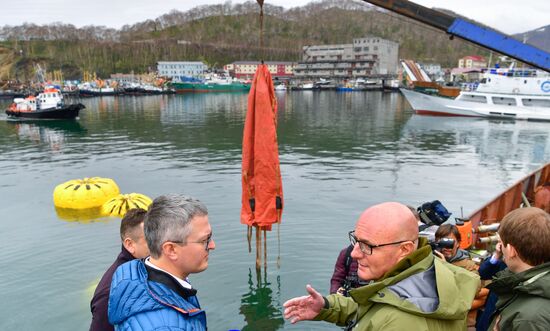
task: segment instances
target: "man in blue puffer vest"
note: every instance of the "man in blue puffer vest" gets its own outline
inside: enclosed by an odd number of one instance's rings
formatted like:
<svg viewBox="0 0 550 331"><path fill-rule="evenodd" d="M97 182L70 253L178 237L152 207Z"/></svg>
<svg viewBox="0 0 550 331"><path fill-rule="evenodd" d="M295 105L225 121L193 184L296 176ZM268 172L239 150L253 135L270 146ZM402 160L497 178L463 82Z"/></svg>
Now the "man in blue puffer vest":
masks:
<svg viewBox="0 0 550 331"><path fill-rule="evenodd" d="M211 227L208 220L208 211L203 203L193 198L175 195L157 197L149 207L144 223L144 231L151 256L143 260L134 260L120 266L116 271L112 280L109 301L108 314L110 323L114 325L116 330L196 330L206 330L206 314L200 307L196 294L187 278L190 274L202 272L207 268L209 251L215 248Z"/></svg>

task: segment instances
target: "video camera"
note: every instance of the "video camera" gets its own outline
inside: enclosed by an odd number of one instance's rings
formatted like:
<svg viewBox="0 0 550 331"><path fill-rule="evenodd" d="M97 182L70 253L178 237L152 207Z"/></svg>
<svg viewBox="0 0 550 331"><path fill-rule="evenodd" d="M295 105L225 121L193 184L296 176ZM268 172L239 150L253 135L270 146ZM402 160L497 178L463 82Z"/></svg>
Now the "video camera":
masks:
<svg viewBox="0 0 550 331"><path fill-rule="evenodd" d="M432 251L433 250L441 251L443 249L451 249L453 248L455 244L455 240L450 238L441 238L439 241L435 242L431 242L430 245L432 247Z"/></svg>
<svg viewBox="0 0 550 331"><path fill-rule="evenodd" d="M435 249L435 233L438 227L446 221L447 221L451 214L448 211L438 199L433 201L424 203L416 209L423 224L419 224L419 235L428 239L428 243L429 242L433 249Z"/></svg>
<svg viewBox="0 0 550 331"><path fill-rule="evenodd" d="M425 224L427 227L435 225L438 226L442 224L447 221L451 214L448 211L439 200L433 200L435 201L425 203L418 207L417 211L420 217L421 222Z"/></svg>

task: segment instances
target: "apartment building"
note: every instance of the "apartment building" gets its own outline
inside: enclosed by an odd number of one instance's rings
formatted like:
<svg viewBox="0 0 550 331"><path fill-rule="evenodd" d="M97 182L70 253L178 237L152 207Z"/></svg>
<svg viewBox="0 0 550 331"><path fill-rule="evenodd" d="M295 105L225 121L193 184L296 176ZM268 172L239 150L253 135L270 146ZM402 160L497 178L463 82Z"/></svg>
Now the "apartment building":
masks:
<svg viewBox="0 0 550 331"><path fill-rule="evenodd" d="M243 79L252 79L256 71L258 66L262 62L256 61L237 61L230 64L225 65L224 70L230 73L231 76L236 78ZM264 64L266 64L273 78L287 78L293 75L294 62L268 61L264 61Z"/></svg>
<svg viewBox="0 0 550 331"><path fill-rule="evenodd" d="M302 61L298 63L294 69L294 73L295 77L311 78L349 78L372 77L390 75L396 75L398 68L398 54L399 44L392 41L376 37L367 37L365 38L355 38L351 44L317 45L303 46L303 52Z"/></svg>
<svg viewBox="0 0 550 331"><path fill-rule="evenodd" d="M157 67L158 75L164 77L172 78L174 81L183 80L183 77L196 77L204 75L204 74L207 69L207 65L200 61L157 61Z"/></svg>

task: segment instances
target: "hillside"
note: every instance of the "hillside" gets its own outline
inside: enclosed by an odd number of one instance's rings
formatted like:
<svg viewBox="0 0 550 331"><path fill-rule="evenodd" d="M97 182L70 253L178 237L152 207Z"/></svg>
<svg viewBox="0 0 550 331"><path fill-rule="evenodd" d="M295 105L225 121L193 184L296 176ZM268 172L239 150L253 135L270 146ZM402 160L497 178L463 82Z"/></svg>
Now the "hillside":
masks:
<svg viewBox="0 0 550 331"><path fill-rule="evenodd" d="M517 40L528 43L534 46L546 51L546 52L550 52L550 25L548 25L537 29L519 34L513 35Z"/></svg>
<svg viewBox="0 0 550 331"><path fill-rule="evenodd" d="M235 60L270 60L301 61L302 46L314 44L332 44L351 43L353 38L375 35L401 43L399 57L439 63L444 67L455 66L460 57L471 54L488 55L487 51L469 43L456 39L451 42L445 34L406 18L377 9L363 2L326 0L290 9L268 5L264 6L264 48L260 48L258 14L259 8L255 2L234 5L229 2L220 5L200 6L186 12L174 11L160 17L130 26L124 26L120 30L90 26L76 29L73 25L54 24L45 26L27 25L0 28L0 46L7 50L11 57L0 57L0 79L7 79L6 70L10 78L31 79L33 74L32 65L38 62L49 71L62 70L67 79L80 78L83 71L96 72L101 78L116 72L128 73L154 70L157 60L201 60L212 66L220 67Z"/></svg>

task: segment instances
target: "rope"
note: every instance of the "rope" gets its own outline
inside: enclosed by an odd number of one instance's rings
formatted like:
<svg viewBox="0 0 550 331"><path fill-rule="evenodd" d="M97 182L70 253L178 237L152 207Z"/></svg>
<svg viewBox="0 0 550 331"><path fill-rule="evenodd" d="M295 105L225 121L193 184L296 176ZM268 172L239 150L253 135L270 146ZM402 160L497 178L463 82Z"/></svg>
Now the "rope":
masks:
<svg viewBox="0 0 550 331"><path fill-rule="evenodd" d="M260 36L259 34L260 42L261 64L264 64L264 52L263 45L264 47L263 40L263 20L264 16L263 11L263 0L257 0L257 1L260 6L260 13L259 17L260 27Z"/></svg>
<svg viewBox="0 0 550 331"><path fill-rule="evenodd" d="M280 219L277 223L277 231L278 249L277 266L279 269L281 264L280 261Z"/></svg>

